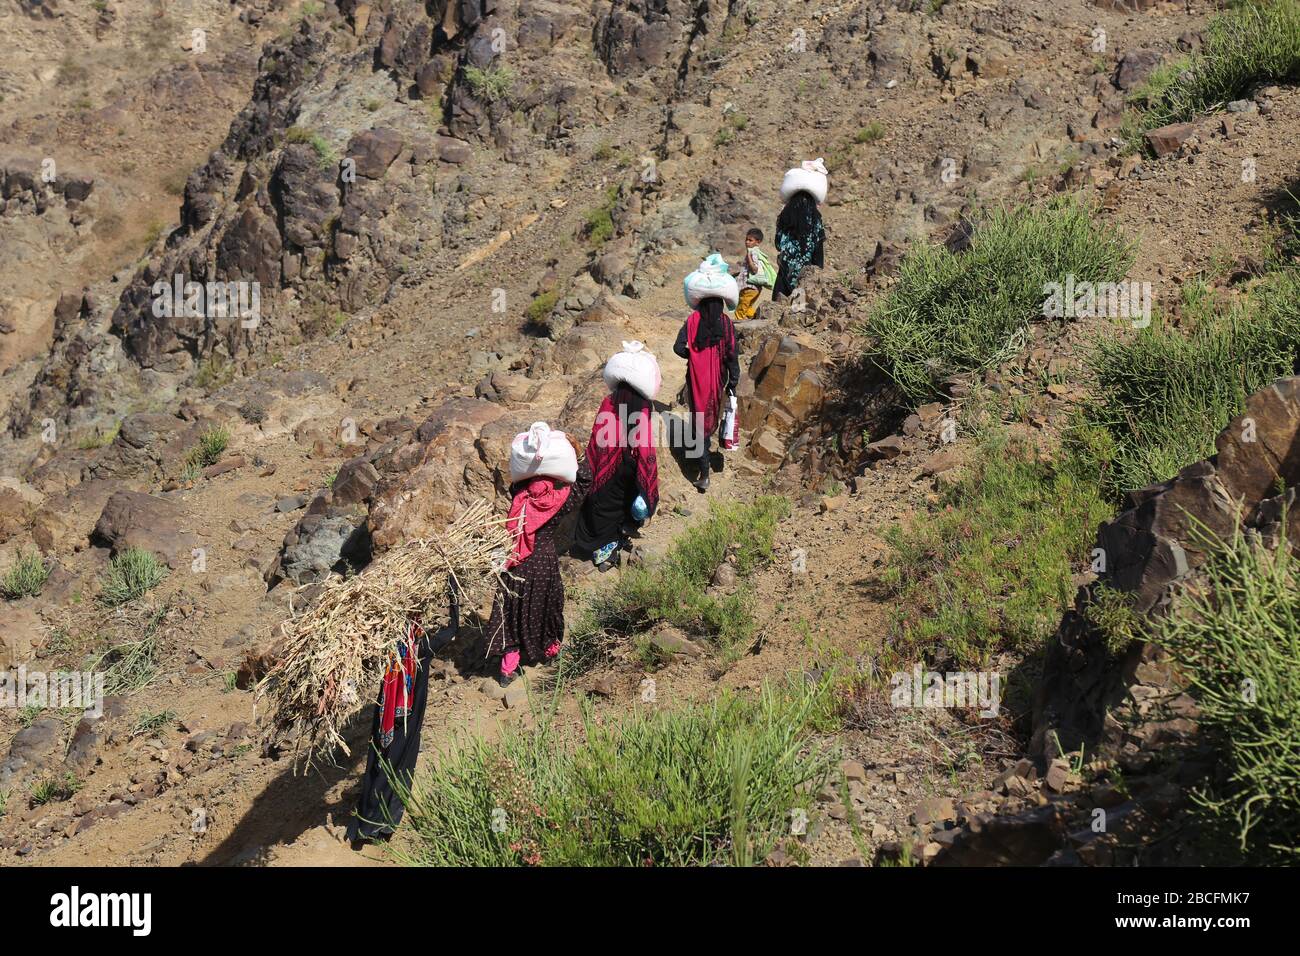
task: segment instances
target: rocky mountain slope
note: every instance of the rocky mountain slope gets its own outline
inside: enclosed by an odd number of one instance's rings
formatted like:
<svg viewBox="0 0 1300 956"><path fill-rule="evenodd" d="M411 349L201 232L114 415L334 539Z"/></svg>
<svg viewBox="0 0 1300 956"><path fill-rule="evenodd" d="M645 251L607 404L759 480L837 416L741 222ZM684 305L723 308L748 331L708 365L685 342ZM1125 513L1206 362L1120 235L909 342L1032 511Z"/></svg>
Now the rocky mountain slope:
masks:
<svg viewBox="0 0 1300 956"><path fill-rule="evenodd" d="M685 379L670 346L684 317L679 280L712 248L733 259L750 224L773 233L781 172L800 158L828 157L828 267L807 282L806 308L770 307L742 332L744 448L730 454L708 497L743 501L773 489L792 499L775 552L807 551L807 574L778 559L754 583L763 641L725 662L687 640L667 644L657 670L625 657L584 676L558 706L569 721L587 696L602 715L629 711L650 675L664 707L877 655L890 639L887 530L932 507L974 452L969 432L950 443L944 424L966 414L971 392L960 385L909 416L882 410L856 375L854 327L891 284L904 251L930 239L960 250L977 209L1079 191L1139 246L1132 270L1172 309L1184 284L1265 231L1279 191L1294 180L1298 93L1267 87L1232 113L1203 121L1164 158L1128 152L1119 137L1128 95L1161 63L1197 46L1214 3L865 0L820 3L501 0L167 6L164 19L110 0L97 14L16 0L10 13L29 59L0 70L5 151L0 157L0 291L7 436L0 445L0 569L36 552L53 568L42 593L0 605L4 666L61 667L146 653L149 677L116 688L101 719L45 711L0 713L0 790L14 794L0 817L0 856L12 863L383 864L381 851L352 852L337 838L355 800L359 761L301 776L260 734L252 687L274 646L273 629L325 577L441 527L463 504L484 496L505 507L509 439L537 418L584 435L603 391L598 369L623 339L640 338L661 360L667 411ZM1117 862L1103 852L1086 859L1065 837L1094 796L1044 742L1070 725L1091 739L1113 698L1150 677L1136 648L1127 659L1049 660L1038 708L975 726L952 714L883 713L867 698L836 734L847 799L828 793L803 845L807 861ZM538 703L484 681L480 646L469 638L438 664L424 738L439 742L534 722ZM1063 428L1084 385L1080 347L1103 320L1035 330L1021 365L989 378L995 390L1030 396L1032 428L1049 436ZM1133 497L1101 536L1170 538L1171 503L1207 491L1208 472L1184 473L1153 497ZM638 545L650 562L705 513L705 503L665 454L663 506ZM170 571L144 602L107 608L99 596L111 559L135 546L158 554ZM160 288L257 290L252 312L157 307ZM48 24L73 23L114 85L78 81L77 55L61 66ZM575 604L608 582L576 562L565 566ZM66 799L23 800L35 782L72 775ZM175 25L207 29L206 53L181 48ZM1167 780L1151 780L1134 820L1168 797ZM56 145L61 175L48 185L35 172ZM1133 588L1151 596L1169 581L1142 569ZM1277 520L1262 488L1250 525ZM220 433L215 454L193 454Z"/></svg>

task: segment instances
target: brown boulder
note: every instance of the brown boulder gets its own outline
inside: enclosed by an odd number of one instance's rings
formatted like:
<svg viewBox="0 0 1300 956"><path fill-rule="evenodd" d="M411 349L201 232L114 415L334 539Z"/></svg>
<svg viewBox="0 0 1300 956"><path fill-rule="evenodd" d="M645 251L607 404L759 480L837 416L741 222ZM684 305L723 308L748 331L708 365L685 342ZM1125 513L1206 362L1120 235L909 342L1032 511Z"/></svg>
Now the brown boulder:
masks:
<svg viewBox="0 0 1300 956"><path fill-rule="evenodd" d="M1175 153L1192 134L1195 128L1192 123L1176 123L1148 131L1144 135L1144 140L1159 159Z"/></svg>
<svg viewBox="0 0 1300 956"><path fill-rule="evenodd" d="M382 179L403 148L404 142L402 135L395 130L387 128L375 128L356 134L347 145L346 157L354 162L357 175L372 180Z"/></svg>
<svg viewBox="0 0 1300 956"><path fill-rule="evenodd" d="M192 550L200 546L200 538L182 528L189 516L181 507L163 498L132 491L117 491L106 503L92 534L92 542L109 548L115 556L130 548L138 548L152 552L174 569L190 563Z"/></svg>
<svg viewBox="0 0 1300 956"><path fill-rule="evenodd" d="M1244 413L1229 423L1216 440L1216 469L1226 491L1234 500L1244 500L1248 506L1279 491L1278 483L1288 488L1300 481L1300 378L1292 377L1279 380L1249 398Z"/></svg>

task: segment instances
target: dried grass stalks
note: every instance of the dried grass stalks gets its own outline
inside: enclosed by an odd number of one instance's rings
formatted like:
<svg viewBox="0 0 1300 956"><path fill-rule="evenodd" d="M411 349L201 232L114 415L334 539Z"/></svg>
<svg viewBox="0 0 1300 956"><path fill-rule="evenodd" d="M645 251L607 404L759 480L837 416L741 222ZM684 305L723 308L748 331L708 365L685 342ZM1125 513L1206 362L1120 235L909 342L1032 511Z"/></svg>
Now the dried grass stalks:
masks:
<svg viewBox="0 0 1300 956"><path fill-rule="evenodd" d="M378 558L359 575L327 580L312 607L282 623L277 660L257 687L258 700L269 702L273 735L291 738L295 760L303 755L307 764L337 747L350 754L340 730L362 700L377 684L411 616L430 622L446 610L449 578L465 606L479 606L499 581L511 543L503 518L495 517L489 504L480 500L466 510L441 536L411 541Z"/></svg>

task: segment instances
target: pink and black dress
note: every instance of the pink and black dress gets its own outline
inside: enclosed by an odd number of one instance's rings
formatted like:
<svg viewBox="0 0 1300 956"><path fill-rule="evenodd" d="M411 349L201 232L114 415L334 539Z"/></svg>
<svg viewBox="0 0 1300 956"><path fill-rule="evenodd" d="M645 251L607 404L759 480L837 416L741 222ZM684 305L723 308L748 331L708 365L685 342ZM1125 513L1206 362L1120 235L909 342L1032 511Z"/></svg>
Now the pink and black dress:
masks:
<svg viewBox="0 0 1300 956"><path fill-rule="evenodd" d="M582 462L572 485L550 478L538 477L512 485L512 505L507 524L515 538L514 550L506 566L506 585L497 593L487 631L487 657L499 658L501 675L510 677L521 664L533 664L553 659L558 652L564 633L565 590L560 573L556 539L564 518L581 506L593 480L586 462Z"/></svg>
<svg viewBox="0 0 1300 956"><path fill-rule="evenodd" d="M691 314L680 330L673 351L688 362L687 389L691 433L685 449L685 457L699 462L704 477L712 437L721 424L725 397L737 387L740 379L739 356L734 325L720 298L710 297L701 301L699 309Z"/></svg>
<svg viewBox="0 0 1300 956"><path fill-rule="evenodd" d="M625 383L620 383L603 401L594 423L585 458L592 471L592 488L583 506L576 528L574 551L589 556L608 553L610 546L623 541L625 527L637 524L631 508L638 495L646 502L647 517L653 516L659 499L659 479L654 434L654 412L651 401Z"/></svg>

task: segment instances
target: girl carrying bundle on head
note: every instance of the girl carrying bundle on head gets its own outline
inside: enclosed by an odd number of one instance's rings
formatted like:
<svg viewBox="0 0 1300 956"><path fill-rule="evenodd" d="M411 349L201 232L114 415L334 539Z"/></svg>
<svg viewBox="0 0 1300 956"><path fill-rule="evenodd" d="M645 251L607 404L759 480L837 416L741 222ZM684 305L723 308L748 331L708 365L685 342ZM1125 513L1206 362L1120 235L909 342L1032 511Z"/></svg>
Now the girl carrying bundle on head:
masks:
<svg viewBox="0 0 1300 956"><path fill-rule="evenodd" d="M658 362L640 341L623 342L623 349L606 363L602 377L610 390L596 416L586 454L592 473L592 489L583 506L575 534L575 550L590 555L598 569L605 571L619 562L619 548L626 546L629 533L653 516L659 497L657 461L653 427L653 401L662 383Z"/></svg>
<svg viewBox="0 0 1300 956"><path fill-rule="evenodd" d="M786 172L780 192L785 204L777 220L776 243L779 260L779 270L773 290L773 301L783 301L795 292L804 269L809 265L824 267L824 248L825 230L819 210L820 204L825 201L828 186L827 173L823 160L806 161Z"/></svg>
<svg viewBox="0 0 1300 956"><path fill-rule="evenodd" d="M679 332L673 351L688 362L686 390L690 412L689 437L686 444L686 459L697 463L698 473L694 481L696 489L704 493L710 484L712 436L724 419L725 405L733 399L740 377L739 361L734 323L724 309L736 307L739 293L737 281L729 273L727 264L718 253L712 253L684 282L686 302L693 310Z"/></svg>
<svg viewBox="0 0 1300 956"><path fill-rule="evenodd" d="M488 657L498 660L498 680L504 687L517 677L520 665L551 661L558 654L564 631L564 588L560 573L555 536L560 519L581 505L591 484L591 474L576 445L565 433L551 430L545 422L535 422L526 433L518 434L511 446L510 465L512 502L506 525L513 538L513 550L506 564L506 579L496 597L488 627Z"/></svg>

